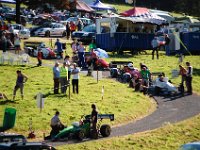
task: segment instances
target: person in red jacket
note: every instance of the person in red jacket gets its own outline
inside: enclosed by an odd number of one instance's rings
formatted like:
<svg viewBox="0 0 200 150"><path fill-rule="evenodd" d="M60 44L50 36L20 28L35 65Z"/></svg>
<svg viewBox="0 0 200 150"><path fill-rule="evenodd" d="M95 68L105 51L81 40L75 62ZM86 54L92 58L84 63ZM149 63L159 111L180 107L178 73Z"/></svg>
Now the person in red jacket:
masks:
<svg viewBox="0 0 200 150"><path fill-rule="evenodd" d="M42 64L42 53L40 48L39 47L37 56L38 62L37 66L41 66Z"/></svg>

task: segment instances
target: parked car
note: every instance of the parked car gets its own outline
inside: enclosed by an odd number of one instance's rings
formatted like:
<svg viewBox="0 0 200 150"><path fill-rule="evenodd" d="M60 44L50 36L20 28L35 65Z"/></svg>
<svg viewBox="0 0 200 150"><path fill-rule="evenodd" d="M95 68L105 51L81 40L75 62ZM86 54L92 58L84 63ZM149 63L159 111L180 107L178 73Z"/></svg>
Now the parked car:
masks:
<svg viewBox="0 0 200 150"><path fill-rule="evenodd" d="M20 38L25 39L31 38L30 37L30 33L29 29L23 28L25 27L20 24L12 24L12 26L14 30L14 34L18 34Z"/></svg>
<svg viewBox="0 0 200 150"><path fill-rule="evenodd" d="M39 36L43 36L47 37L54 36L66 36L66 28L63 24L59 23L50 23L52 24L48 27L39 28L39 29L34 32L34 35Z"/></svg>
<svg viewBox="0 0 200 150"><path fill-rule="evenodd" d="M17 142L27 142L26 138L22 135L21 134L9 133L0 133L0 143L4 143Z"/></svg>
<svg viewBox="0 0 200 150"><path fill-rule="evenodd" d="M90 24L92 25L85 26L82 31L79 31L73 32L72 37L72 39L78 39L78 40L83 42L86 43L90 43L94 38L95 40L96 32L96 25L94 24Z"/></svg>
<svg viewBox="0 0 200 150"><path fill-rule="evenodd" d="M188 143L181 146L179 150L200 150L200 142L191 142L193 143Z"/></svg>
<svg viewBox="0 0 200 150"><path fill-rule="evenodd" d="M84 26L86 26L94 23L93 22L91 19L87 18L81 18L79 19L83 22ZM78 22L78 17L71 17L69 18L65 21L61 21L61 23L65 23L73 21L77 26Z"/></svg>
<svg viewBox="0 0 200 150"><path fill-rule="evenodd" d="M44 144L46 143L36 142L19 142L15 143L1 143L0 146L0 150L56 150L55 148L50 145Z"/></svg>
<svg viewBox="0 0 200 150"><path fill-rule="evenodd" d="M52 25L52 23L50 22L42 22L44 23L38 26L35 26L31 28L30 27L30 32L31 36L35 36L35 31L36 31L42 28L46 28L49 27L49 29Z"/></svg>

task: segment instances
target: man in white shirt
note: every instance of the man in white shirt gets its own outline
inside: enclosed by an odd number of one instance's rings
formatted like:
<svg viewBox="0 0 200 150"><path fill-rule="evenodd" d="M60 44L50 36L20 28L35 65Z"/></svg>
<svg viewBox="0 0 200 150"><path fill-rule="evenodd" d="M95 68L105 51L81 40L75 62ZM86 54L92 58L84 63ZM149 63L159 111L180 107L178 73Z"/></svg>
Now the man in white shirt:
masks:
<svg viewBox="0 0 200 150"><path fill-rule="evenodd" d="M79 75L80 69L78 68L77 67L76 63L74 63L74 68L73 68L71 73L72 75L72 79L73 93L77 93L78 95L79 90L79 86L78 88L79 84Z"/></svg>

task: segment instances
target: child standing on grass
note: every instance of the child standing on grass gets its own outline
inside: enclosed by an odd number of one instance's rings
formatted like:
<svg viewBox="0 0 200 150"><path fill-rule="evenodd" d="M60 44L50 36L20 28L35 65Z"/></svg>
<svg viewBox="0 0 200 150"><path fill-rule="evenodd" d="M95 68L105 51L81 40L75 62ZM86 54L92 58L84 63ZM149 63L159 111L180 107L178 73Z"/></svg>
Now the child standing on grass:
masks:
<svg viewBox="0 0 200 150"><path fill-rule="evenodd" d="M38 62L37 66L41 66L42 64L42 53L40 48L39 47L37 56Z"/></svg>

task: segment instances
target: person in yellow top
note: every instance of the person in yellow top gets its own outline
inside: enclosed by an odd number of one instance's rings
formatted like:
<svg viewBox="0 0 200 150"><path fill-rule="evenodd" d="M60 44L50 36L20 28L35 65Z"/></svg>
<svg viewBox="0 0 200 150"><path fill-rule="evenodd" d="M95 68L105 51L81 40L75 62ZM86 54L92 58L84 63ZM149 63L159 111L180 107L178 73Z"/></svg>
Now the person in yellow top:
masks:
<svg viewBox="0 0 200 150"><path fill-rule="evenodd" d="M60 69L60 79L61 89L61 93L66 94L67 87L68 85L68 81L67 83L68 79L68 67L66 66L66 62L63 62L63 65Z"/></svg>

